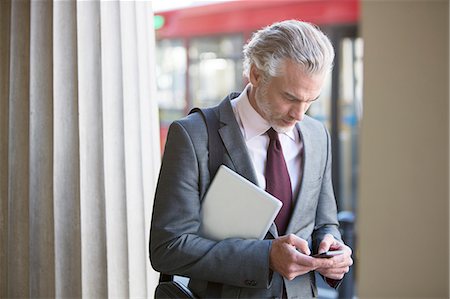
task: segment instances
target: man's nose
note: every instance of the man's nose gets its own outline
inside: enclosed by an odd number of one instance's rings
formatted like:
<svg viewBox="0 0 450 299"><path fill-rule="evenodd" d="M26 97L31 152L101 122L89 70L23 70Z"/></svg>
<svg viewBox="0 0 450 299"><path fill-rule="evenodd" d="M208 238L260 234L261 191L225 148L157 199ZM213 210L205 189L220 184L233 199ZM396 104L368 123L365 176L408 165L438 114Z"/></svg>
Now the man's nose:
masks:
<svg viewBox="0 0 450 299"><path fill-rule="evenodd" d="M291 117L298 121L302 121L304 117L305 113L307 109L307 104L302 102L301 102L297 104L291 109L290 114Z"/></svg>

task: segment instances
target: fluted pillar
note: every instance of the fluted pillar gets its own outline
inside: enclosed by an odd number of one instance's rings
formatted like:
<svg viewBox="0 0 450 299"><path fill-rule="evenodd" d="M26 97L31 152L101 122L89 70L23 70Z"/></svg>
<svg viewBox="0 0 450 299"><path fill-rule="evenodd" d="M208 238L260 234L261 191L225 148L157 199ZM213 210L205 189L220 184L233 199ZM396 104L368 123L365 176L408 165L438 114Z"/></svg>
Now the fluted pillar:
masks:
<svg viewBox="0 0 450 299"><path fill-rule="evenodd" d="M21 297L151 298L157 277L149 265L147 244L153 195L160 159L158 117L154 89L153 65L154 41L150 2L88 1L19 1L0 1L0 298Z"/></svg>
<svg viewBox="0 0 450 299"><path fill-rule="evenodd" d="M29 256L30 262L29 269L39 269L39 271L29 271L30 286L29 292L40 297L55 297L55 292L53 283L55 279L55 252L54 247L53 168L53 82L52 59L53 55L52 44L52 2L31 2L30 19L30 65L29 74L30 78L29 89L29 103L30 107L29 116L29 192ZM11 196L10 201L15 200ZM22 101L27 102L26 98ZM25 114L24 119L28 118ZM26 139L26 135L22 133Z"/></svg>
<svg viewBox="0 0 450 299"><path fill-rule="evenodd" d="M102 26L101 35L102 52L101 53L103 74L102 79L103 92L102 97L103 104L104 146L105 173L110 174L105 177L105 195L109 201L105 202L107 230L107 253L109 263L108 272L109 289L120 297L126 297L129 293L128 277L129 271L127 254L128 250L127 213L123 212L127 210L126 194L125 151L125 146L119 146L125 144L124 133L124 121L117 122L116 119L124 119L124 113L122 64L121 35L116 33L120 31L120 5L109 5L102 2L101 7L101 19L106 26Z"/></svg>
<svg viewBox="0 0 450 299"><path fill-rule="evenodd" d="M8 244L8 232L7 228L8 216L8 178L9 174L8 159L8 152L9 104L9 46L11 26L10 21L11 16L10 7L10 2L0 1L0 297L5 297L7 284L8 262L7 258Z"/></svg>
<svg viewBox="0 0 450 299"><path fill-rule="evenodd" d="M7 259L7 290L11 297L29 297L29 288L22 288L22 284L29 285L30 279L28 271L29 265L29 230L30 219L29 215L30 203L29 197L30 171L30 161L29 157L30 137L29 133L30 121L30 14L30 3L23 1L13 1L11 7L10 35L9 42L10 49L9 70L9 90L8 95L10 99L9 103L8 140L8 165L1 169L8 169L8 194L7 201L8 219L7 226L8 232Z"/></svg>
<svg viewBox="0 0 450 299"><path fill-rule="evenodd" d="M53 35L52 39L53 59L53 93L54 101L53 108L54 118L54 132L53 136L54 144L53 168L54 198L55 262L55 292L60 297L81 296L81 239L80 216L80 173L79 126L77 50L76 2L54 2L53 9Z"/></svg>

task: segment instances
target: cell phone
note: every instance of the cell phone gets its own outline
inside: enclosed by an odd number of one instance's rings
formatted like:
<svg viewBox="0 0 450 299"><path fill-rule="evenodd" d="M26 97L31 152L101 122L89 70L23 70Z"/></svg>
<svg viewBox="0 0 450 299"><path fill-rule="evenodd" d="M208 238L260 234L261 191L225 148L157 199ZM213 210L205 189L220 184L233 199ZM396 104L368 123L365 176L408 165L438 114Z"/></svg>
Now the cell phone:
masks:
<svg viewBox="0 0 450 299"><path fill-rule="evenodd" d="M311 257L318 258L331 258L338 255L342 254L345 252L342 250L336 250L332 251L328 251L323 253L317 254L315 254Z"/></svg>

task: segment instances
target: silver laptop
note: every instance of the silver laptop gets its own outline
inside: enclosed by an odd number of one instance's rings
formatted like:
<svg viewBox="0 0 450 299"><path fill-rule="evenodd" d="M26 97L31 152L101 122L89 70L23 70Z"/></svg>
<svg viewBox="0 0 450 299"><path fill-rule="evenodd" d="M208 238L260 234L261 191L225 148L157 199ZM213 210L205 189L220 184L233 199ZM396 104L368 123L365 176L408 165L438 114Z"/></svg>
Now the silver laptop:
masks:
<svg viewBox="0 0 450 299"><path fill-rule="evenodd" d="M238 174L221 164L203 200L201 210L201 219L200 236L214 240L222 240L228 238L257 239L263 239L271 226L282 205L281 201Z"/></svg>

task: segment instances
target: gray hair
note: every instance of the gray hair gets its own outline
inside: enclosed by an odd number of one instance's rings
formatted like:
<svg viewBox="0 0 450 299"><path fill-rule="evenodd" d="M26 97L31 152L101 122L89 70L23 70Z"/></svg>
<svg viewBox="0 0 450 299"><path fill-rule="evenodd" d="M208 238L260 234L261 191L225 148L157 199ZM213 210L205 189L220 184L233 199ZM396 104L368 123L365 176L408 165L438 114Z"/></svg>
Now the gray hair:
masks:
<svg viewBox="0 0 450 299"><path fill-rule="evenodd" d="M312 24L295 20L287 20L270 25L256 32L245 46L243 51L244 55L243 74L249 79L250 69L251 65L255 65L259 70L263 71L265 79L272 77L280 76L280 65L286 59L290 59L300 64L304 69L305 73L309 75L322 74L331 70L333 66L334 52L333 46L327 36L316 26Z"/></svg>

